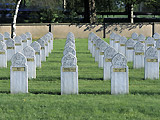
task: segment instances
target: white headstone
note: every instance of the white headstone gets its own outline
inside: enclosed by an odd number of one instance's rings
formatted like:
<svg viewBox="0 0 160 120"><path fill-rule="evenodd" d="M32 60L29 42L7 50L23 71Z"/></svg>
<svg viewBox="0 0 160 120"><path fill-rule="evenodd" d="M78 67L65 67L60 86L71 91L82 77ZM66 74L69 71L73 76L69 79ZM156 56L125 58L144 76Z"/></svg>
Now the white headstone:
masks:
<svg viewBox="0 0 160 120"><path fill-rule="evenodd" d="M43 39L45 42L45 53L46 57L49 57L49 46L48 39L44 36L40 39Z"/></svg>
<svg viewBox="0 0 160 120"><path fill-rule="evenodd" d="M10 33L6 32L4 34L4 42L6 42L10 37Z"/></svg>
<svg viewBox="0 0 160 120"><path fill-rule="evenodd" d="M23 49L23 53L27 59L28 71L28 77L29 79L36 78L36 62L35 51L31 46L27 46Z"/></svg>
<svg viewBox="0 0 160 120"><path fill-rule="evenodd" d="M127 60L122 54L118 53L112 58L111 74L111 94L125 94L129 93L129 84L128 71Z"/></svg>
<svg viewBox="0 0 160 120"><path fill-rule="evenodd" d="M45 36L48 41L48 51L50 54L52 49L51 48L51 36L48 34L45 35Z"/></svg>
<svg viewBox="0 0 160 120"><path fill-rule="evenodd" d="M53 34L50 32L47 33L51 36L51 41L50 39L51 43L51 50L53 50L53 39L54 41Z"/></svg>
<svg viewBox="0 0 160 120"><path fill-rule="evenodd" d="M147 37L146 41L145 42L145 50L146 50L150 47L154 47L154 39L151 37Z"/></svg>
<svg viewBox="0 0 160 120"><path fill-rule="evenodd" d="M20 52L22 52L23 48L22 39L20 36L16 36L14 39L15 43L15 53Z"/></svg>
<svg viewBox="0 0 160 120"><path fill-rule="evenodd" d="M119 48L119 43L121 36L117 34L116 33L115 38L113 45L113 49L114 47L118 52Z"/></svg>
<svg viewBox="0 0 160 120"><path fill-rule="evenodd" d="M133 55L135 42L133 39L130 39L126 41L126 57L128 62L132 62L133 60Z"/></svg>
<svg viewBox="0 0 160 120"><path fill-rule="evenodd" d="M4 68L2 67L7 68L7 57L6 44L4 42L0 41L0 67L2 68Z"/></svg>
<svg viewBox="0 0 160 120"><path fill-rule="evenodd" d="M145 36L142 34L141 33L138 37L138 41L141 42L145 47Z"/></svg>
<svg viewBox="0 0 160 120"><path fill-rule="evenodd" d="M156 42L159 38L160 40L160 34L158 33L154 33L153 37L154 39L154 45L156 45Z"/></svg>
<svg viewBox="0 0 160 120"><path fill-rule="evenodd" d="M119 42L120 40L119 45L118 49L120 50L118 50L119 52L120 53L124 55L125 57L125 44L127 40L128 39L124 36L122 37L120 37Z"/></svg>
<svg viewBox="0 0 160 120"><path fill-rule="evenodd" d="M7 61L10 61L12 57L15 53L15 43L13 39L9 38L6 42L6 45L7 49L6 47L7 51Z"/></svg>
<svg viewBox="0 0 160 120"><path fill-rule="evenodd" d="M103 61L104 57L104 51L107 47L111 46L106 42L102 42L99 47L100 49L99 50L99 54L98 67L103 68L103 63L104 59Z"/></svg>
<svg viewBox="0 0 160 120"><path fill-rule="evenodd" d="M92 52L92 57L95 57L96 43L96 40L100 38L97 36L96 35L93 39Z"/></svg>
<svg viewBox="0 0 160 120"><path fill-rule="evenodd" d="M76 56L76 52L74 48L72 47L68 47L64 49L63 54L64 55L69 54L67 53L71 53L75 56Z"/></svg>
<svg viewBox="0 0 160 120"><path fill-rule="evenodd" d="M156 48L150 47L146 50L145 55L145 79L159 79L159 65L158 52Z"/></svg>
<svg viewBox="0 0 160 120"><path fill-rule="evenodd" d="M92 31L88 36L88 50L91 50L91 40L94 35L94 33Z"/></svg>
<svg viewBox="0 0 160 120"><path fill-rule="evenodd" d="M0 41L4 42L4 37L0 32Z"/></svg>
<svg viewBox="0 0 160 120"><path fill-rule="evenodd" d="M133 68L139 69L137 68L143 68L144 66L144 56L145 52L144 54L145 49L143 44L141 42L137 42L134 47L134 52L133 56L134 54L133 59Z"/></svg>
<svg viewBox="0 0 160 120"><path fill-rule="evenodd" d="M73 33L71 32L70 31L67 35L67 39L73 38L74 39L75 38Z"/></svg>
<svg viewBox="0 0 160 120"><path fill-rule="evenodd" d="M64 55L62 59L61 74L61 94L78 94L78 73L77 58L71 53L66 54L65 57Z"/></svg>
<svg viewBox="0 0 160 120"><path fill-rule="evenodd" d="M160 61L160 39L156 41L156 48L158 52L158 58Z"/></svg>
<svg viewBox="0 0 160 120"><path fill-rule="evenodd" d="M10 89L11 93L28 93L28 66L26 64L26 58L23 54L18 52L19 53L14 54L11 60L12 66L11 64L10 71Z"/></svg>
<svg viewBox="0 0 160 120"><path fill-rule="evenodd" d="M99 51L100 47L99 49L100 44L104 41L102 39L98 38L95 43L96 43L95 56L95 62L98 62L99 58Z"/></svg>
<svg viewBox="0 0 160 120"><path fill-rule="evenodd" d="M38 39L37 41L41 46L41 61L46 61L46 56L45 53L46 55L45 48L45 41L42 39Z"/></svg>
<svg viewBox="0 0 160 120"><path fill-rule="evenodd" d="M32 34L29 32L24 33L26 34L28 46L29 45L32 43Z"/></svg>
<svg viewBox="0 0 160 120"><path fill-rule="evenodd" d="M137 40L138 38L138 34L134 32L134 34L133 32L131 36L133 40Z"/></svg>
<svg viewBox="0 0 160 120"><path fill-rule="evenodd" d="M114 42L116 33L112 32L110 36L110 45L113 47Z"/></svg>
<svg viewBox="0 0 160 120"><path fill-rule="evenodd" d="M113 56L115 56L116 53L117 55L117 51L112 47L110 46L106 48L104 52L104 61L103 74L103 80L110 80L111 78L111 74L110 76L111 72L110 70L111 64L111 63Z"/></svg>
<svg viewBox="0 0 160 120"><path fill-rule="evenodd" d="M74 44L70 41L66 43L64 49L68 47L73 47L75 50L75 44Z"/></svg>
<svg viewBox="0 0 160 120"><path fill-rule="evenodd" d="M23 50L28 44L28 42L26 34L21 34L20 37L22 38L22 42Z"/></svg>
<svg viewBox="0 0 160 120"><path fill-rule="evenodd" d="M35 41L29 45L35 50L36 63L36 67L42 68L41 67L41 46L38 42Z"/></svg>

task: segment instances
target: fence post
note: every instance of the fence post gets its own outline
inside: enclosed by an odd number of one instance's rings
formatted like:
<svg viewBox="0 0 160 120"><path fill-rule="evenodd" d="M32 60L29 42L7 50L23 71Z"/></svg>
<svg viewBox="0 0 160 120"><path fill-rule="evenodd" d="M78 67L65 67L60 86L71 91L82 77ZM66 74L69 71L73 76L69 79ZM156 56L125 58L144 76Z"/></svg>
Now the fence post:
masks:
<svg viewBox="0 0 160 120"><path fill-rule="evenodd" d="M155 31L155 23L153 21L152 26L152 37L154 35Z"/></svg>
<svg viewBox="0 0 160 120"><path fill-rule="evenodd" d="M104 33L106 33L105 22L103 19L103 38L106 38L106 34Z"/></svg>
<svg viewBox="0 0 160 120"><path fill-rule="evenodd" d="M50 24L46 26L49 26L49 32L51 32L52 31L51 26L51 24Z"/></svg>

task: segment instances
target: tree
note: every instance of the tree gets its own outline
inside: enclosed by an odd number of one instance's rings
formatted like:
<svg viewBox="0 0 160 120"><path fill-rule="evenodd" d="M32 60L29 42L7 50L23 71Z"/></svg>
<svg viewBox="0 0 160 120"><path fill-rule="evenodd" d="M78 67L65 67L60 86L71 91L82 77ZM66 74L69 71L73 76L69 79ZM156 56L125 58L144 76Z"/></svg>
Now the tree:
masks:
<svg viewBox="0 0 160 120"><path fill-rule="evenodd" d="M11 33L11 38L14 38L16 35L16 22L19 8L21 1L22 0L18 0L16 4L15 13L13 18L13 22L11 28L12 28Z"/></svg>

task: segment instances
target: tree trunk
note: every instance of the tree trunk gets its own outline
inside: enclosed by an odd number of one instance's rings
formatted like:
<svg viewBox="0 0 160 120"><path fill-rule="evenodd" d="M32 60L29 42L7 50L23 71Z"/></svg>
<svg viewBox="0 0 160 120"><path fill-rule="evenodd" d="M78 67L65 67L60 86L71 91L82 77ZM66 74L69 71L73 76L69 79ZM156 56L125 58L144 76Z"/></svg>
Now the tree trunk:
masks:
<svg viewBox="0 0 160 120"><path fill-rule="evenodd" d="M90 23L95 23L96 21L96 13L95 0L89 0L89 4L90 12Z"/></svg>
<svg viewBox="0 0 160 120"><path fill-rule="evenodd" d="M13 16L13 21L11 29L11 38L14 38L16 35L16 22L19 8L21 1L22 0L18 0L15 11L14 18Z"/></svg>
<svg viewBox="0 0 160 120"><path fill-rule="evenodd" d="M133 10L133 4L128 4L128 18L130 22L130 23L134 23L134 19Z"/></svg>
<svg viewBox="0 0 160 120"><path fill-rule="evenodd" d="M84 11L85 9L84 16L84 22L86 23L90 23L90 11L89 4L89 0L84 0Z"/></svg>

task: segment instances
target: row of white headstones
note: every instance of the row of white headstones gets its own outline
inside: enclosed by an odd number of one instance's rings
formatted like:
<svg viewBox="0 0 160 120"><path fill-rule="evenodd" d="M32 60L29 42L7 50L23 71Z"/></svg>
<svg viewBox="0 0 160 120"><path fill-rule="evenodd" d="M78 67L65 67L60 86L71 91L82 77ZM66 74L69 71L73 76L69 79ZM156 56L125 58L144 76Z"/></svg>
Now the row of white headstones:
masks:
<svg viewBox="0 0 160 120"><path fill-rule="evenodd" d="M116 50L112 47L110 45L95 34L93 32L89 34L88 41L88 48L92 54L92 57L95 57L95 61L99 62L98 63L98 66L104 68L104 77L106 80L106 75L108 72L107 78L108 76L110 80L111 78L111 94L125 94L129 93L129 88L128 71L127 60L123 54L116 52Z"/></svg>
<svg viewBox="0 0 160 120"><path fill-rule="evenodd" d="M121 37L120 35L113 33L110 36L110 45L106 42L93 33L89 33L88 44L88 48L92 54L92 57L95 57L95 61L98 61L98 66L103 68L104 72L103 73L103 79L106 80L110 80L111 78L111 94L124 94L129 92L128 70L127 61L133 61L133 64L134 68L141 68L145 67L145 79L149 78L150 79L159 79L159 64L158 53L160 40L156 40L156 43L152 37L148 37L147 40L143 39L142 35L139 36L135 33L132 34L132 38L128 40L125 36ZM135 37L140 39L133 39L136 35L138 37ZM158 36L157 32L153 37ZM156 48L154 47L156 44Z"/></svg>
<svg viewBox="0 0 160 120"><path fill-rule="evenodd" d="M8 34L8 38L2 39L0 42L0 57L1 61L2 61L6 61L3 63L7 64L7 60L10 61L11 59L10 74L10 89L11 93L28 93L28 79L36 78L36 67L41 67L41 61L46 61L46 57L50 55L49 54L53 48L53 35L52 33L48 33L39 39L40 40L34 41L32 44L32 35L29 33L30 34L28 38L27 35L23 34L21 36L17 36L13 39L10 38ZM10 58L6 57L9 56L10 56ZM4 56L6 59L4 60ZM29 37L29 41L28 39Z"/></svg>
<svg viewBox="0 0 160 120"><path fill-rule="evenodd" d="M133 67L134 69L141 68L145 68L144 71L144 78L147 79L159 79L159 68L160 50L160 35L157 33L154 34L153 37L147 37L147 39L144 35L140 34L139 37L137 33L133 33L130 39L128 40L123 36L121 37L120 35L113 33L110 36L110 45L114 48L119 52L126 56L128 62L133 62Z"/></svg>
<svg viewBox="0 0 160 120"><path fill-rule="evenodd" d="M69 32L67 36L67 38L64 49L63 54L64 56L62 58L61 64L62 62L61 71L61 94L78 94L78 71L77 60L75 46L75 38L73 33L71 32Z"/></svg>

